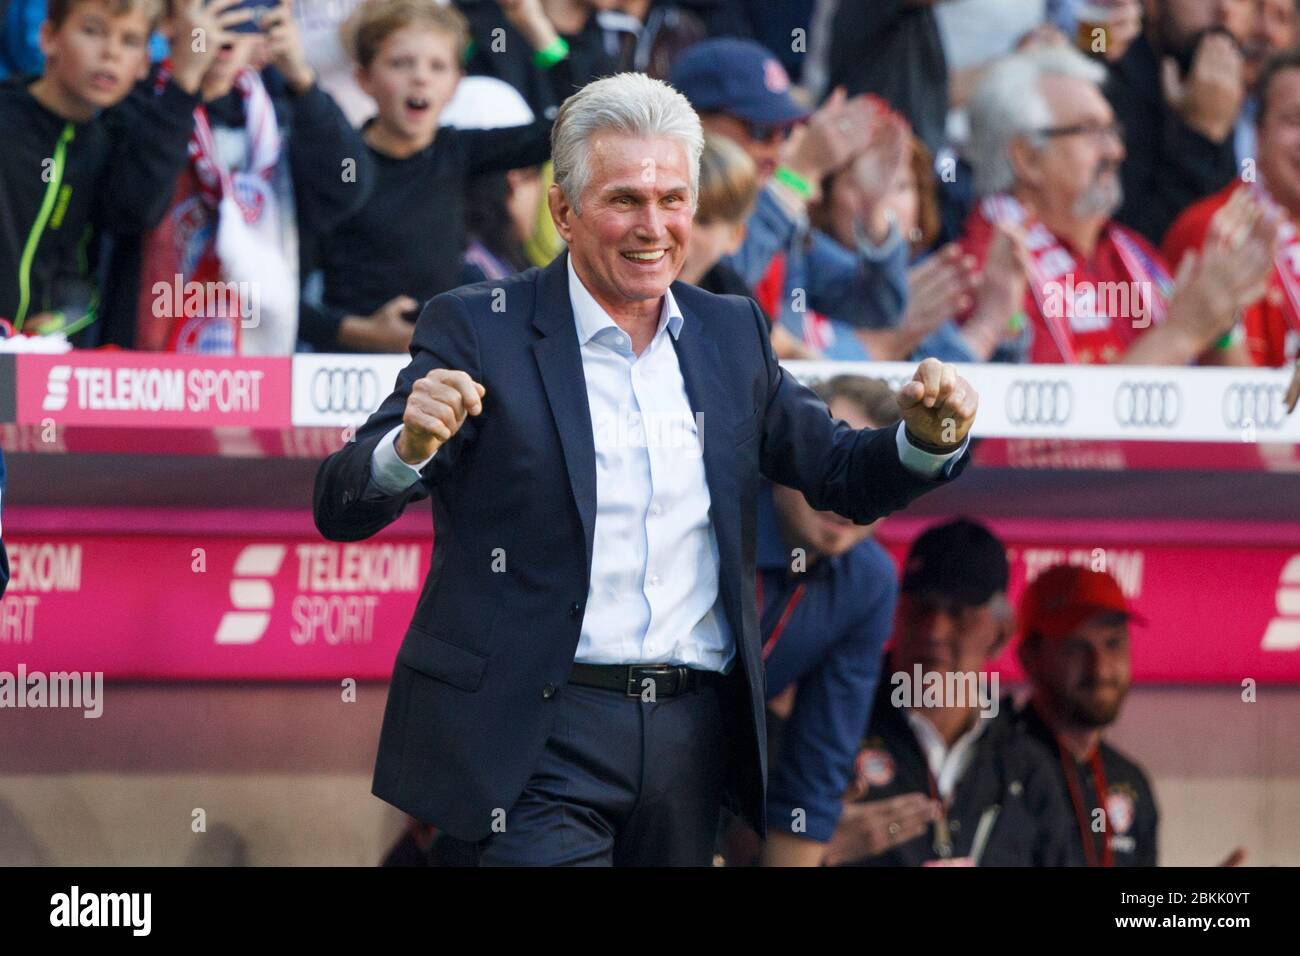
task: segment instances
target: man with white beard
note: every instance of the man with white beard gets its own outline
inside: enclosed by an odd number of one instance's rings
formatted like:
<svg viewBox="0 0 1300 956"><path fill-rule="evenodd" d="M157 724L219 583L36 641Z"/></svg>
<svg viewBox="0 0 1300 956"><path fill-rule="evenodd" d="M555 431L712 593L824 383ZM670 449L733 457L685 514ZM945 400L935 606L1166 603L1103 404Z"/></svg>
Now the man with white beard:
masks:
<svg viewBox="0 0 1300 956"><path fill-rule="evenodd" d="M968 219L962 244L982 263L999 234L1013 238L1030 277L1023 302L1006 302L1009 319L1023 309L1031 330L1030 362L1045 363L1189 364L1200 359L1217 363L1215 346L1228 350L1237 309L1257 297L1271 267L1279 216L1248 195L1215 216L1210 252L1184 262L1175 281L1158 252L1144 238L1111 218L1124 200L1119 171L1125 156L1124 134L1100 88L1105 69L1070 48L1056 47L1019 52L989 69L970 102L971 138L968 151L980 200Z"/></svg>

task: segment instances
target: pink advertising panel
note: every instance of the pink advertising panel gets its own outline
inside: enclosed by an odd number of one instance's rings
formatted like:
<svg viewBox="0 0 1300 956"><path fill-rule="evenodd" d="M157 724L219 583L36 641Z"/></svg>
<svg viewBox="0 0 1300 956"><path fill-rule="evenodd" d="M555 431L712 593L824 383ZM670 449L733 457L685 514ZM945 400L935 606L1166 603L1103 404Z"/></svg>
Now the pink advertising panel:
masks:
<svg viewBox="0 0 1300 956"><path fill-rule="evenodd" d="M89 509L81 522L68 510L15 509L5 528L14 577L0 607L0 670L103 670L106 679L385 679L415 606L429 563L432 536L423 521L405 519L369 541L346 544L322 541L305 513L230 513L217 524L210 514L136 508L114 521L102 510ZM1059 560L1106 566L1149 624L1133 631L1134 679L1145 682L1300 682L1300 527L1164 522L1144 527L1114 522L1046 522L1026 519L992 524L1008 543L1012 562L1012 601L1017 599L1025 581ZM885 521L880 538L898 559L922 524L902 519ZM1018 673L1009 654L1001 662L1008 677Z"/></svg>

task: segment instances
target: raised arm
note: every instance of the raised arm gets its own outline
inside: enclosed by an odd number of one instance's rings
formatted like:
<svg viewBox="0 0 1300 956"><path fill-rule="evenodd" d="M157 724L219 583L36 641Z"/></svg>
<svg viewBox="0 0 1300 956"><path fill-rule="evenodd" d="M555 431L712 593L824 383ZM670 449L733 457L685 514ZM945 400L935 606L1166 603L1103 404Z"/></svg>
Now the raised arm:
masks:
<svg viewBox="0 0 1300 956"><path fill-rule="evenodd" d="M484 130L463 131L458 134L467 159L467 167L473 173L490 172L539 165L549 159L552 116L536 116L534 123L523 126ZM532 50L533 64L544 74L556 103L561 103L579 86L596 77L575 77L567 45L557 32L542 8L541 0L497 0L508 22L521 34Z"/></svg>
<svg viewBox="0 0 1300 956"><path fill-rule="evenodd" d="M819 510L830 510L863 524L905 507L915 498L955 477L968 464L967 439L979 398L952 365L927 358L898 396L903 422L887 428L857 430L831 417L824 402L780 366L772 353L762 316L754 305L755 328L767 365L768 391L761 436L760 469L769 479L802 491L811 506Z"/></svg>
<svg viewBox="0 0 1300 956"><path fill-rule="evenodd" d="M477 336L464 304L453 292L433 298L420 314L411 343L412 362L399 374L394 391L359 429L355 439L323 461L315 480L313 509L316 526L327 539L347 541L369 537L398 518L408 502L423 498L455 465L463 448L475 439L475 417L482 409L483 389L474 385L481 376ZM405 485L391 477L404 475Z"/></svg>

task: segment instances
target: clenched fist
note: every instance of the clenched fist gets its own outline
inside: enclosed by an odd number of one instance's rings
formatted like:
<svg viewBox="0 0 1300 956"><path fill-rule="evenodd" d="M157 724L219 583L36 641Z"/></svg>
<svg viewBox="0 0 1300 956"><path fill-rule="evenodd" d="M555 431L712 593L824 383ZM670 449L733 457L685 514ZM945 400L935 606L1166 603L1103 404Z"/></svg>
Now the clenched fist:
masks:
<svg viewBox="0 0 1300 956"><path fill-rule="evenodd" d="M909 437L920 442L926 451L953 451L963 442L973 423L978 404L978 395L972 386L958 374L954 365L930 357L920 363L913 379L899 391L897 398Z"/></svg>
<svg viewBox="0 0 1300 956"><path fill-rule="evenodd" d="M395 448L400 458L407 463L415 465L431 456L457 433L468 415L478 416L481 412L485 388L464 372L446 369L435 369L413 384L403 416L403 427L396 441Z"/></svg>

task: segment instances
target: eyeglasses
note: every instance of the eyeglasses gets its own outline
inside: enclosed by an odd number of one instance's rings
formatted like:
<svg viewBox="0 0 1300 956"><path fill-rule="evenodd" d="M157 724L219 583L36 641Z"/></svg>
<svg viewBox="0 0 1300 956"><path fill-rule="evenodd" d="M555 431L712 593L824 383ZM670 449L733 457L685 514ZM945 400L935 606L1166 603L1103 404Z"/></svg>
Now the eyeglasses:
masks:
<svg viewBox="0 0 1300 956"><path fill-rule="evenodd" d="M1033 131L1035 134L1051 138L1068 136L1081 135L1087 136L1098 142L1107 137L1112 137L1122 143L1124 142L1125 126L1121 121L1115 121L1109 124L1086 123L1067 126L1039 128Z"/></svg>
<svg viewBox="0 0 1300 956"><path fill-rule="evenodd" d="M759 123L741 120L745 127L747 135L753 140L766 143L778 138L783 141L789 137L792 129L792 124Z"/></svg>

